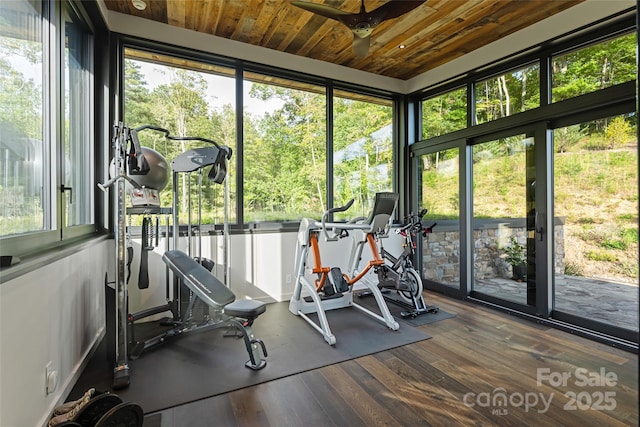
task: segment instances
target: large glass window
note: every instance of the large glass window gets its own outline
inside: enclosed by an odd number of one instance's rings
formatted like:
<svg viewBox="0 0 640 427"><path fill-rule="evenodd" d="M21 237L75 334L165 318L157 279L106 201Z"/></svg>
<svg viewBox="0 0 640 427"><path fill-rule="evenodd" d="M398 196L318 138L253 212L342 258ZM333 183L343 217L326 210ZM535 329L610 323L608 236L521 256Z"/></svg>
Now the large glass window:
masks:
<svg viewBox="0 0 640 427"><path fill-rule="evenodd" d="M67 238L93 232L94 213L93 154L92 37L77 3L18 0L0 2L0 161L0 234L3 238L2 254L21 255L38 251Z"/></svg>
<svg viewBox="0 0 640 427"><path fill-rule="evenodd" d="M296 220L306 217L319 218L327 208L326 193L326 99L324 87L271 77L246 71L244 77L245 96L243 161L244 167L243 197L245 222Z"/></svg>
<svg viewBox="0 0 640 427"><path fill-rule="evenodd" d="M618 84L635 80L637 71L636 64L636 33L631 33L608 41L553 57L552 62L552 101L556 102L599 90Z"/></svg>
<svg viewBox="0 0 640 427"><path fill-rule="evenodd" d="M91 139L92 108L90 104L91 98L90 84L89 53L88 37L82 21L66 3L63 12L63 21L65 28L65 44L63 53L64 65L64 118L63 122L64 138L64 160L62 165L63 193L66 197L62 206L65 212L63 226L72 226L88 224L92 222L93 216L93 201L94 187L92 183L92 161L93 145L88 143Z"/></svg>
<svg viewBox="0 0 640 427"><path fill-rule="evenodd" d="M46 82L44 78L45 56L47 48L43 34L43 11L39 2L12 1L0 3L0 102L0 180L1 198L0 235L12 235L50 229L51 225L49 216L50 188L49 166L47 161L46 138L44 120Z"/></svg>
<svg viewBox="0 0 640 427"><path fill-rule="evenodd" d="M125 123L132 128L148 125L156 126L168 130L172 136L205 138L232 148L233 154L228 166L227 177L230 189L228 220L233 222L238 217L235 210L236 188L236 164L237 160L236 143L236 105L234 69L127 48L125 52ZM169 162L181 153L189 149L207 146L207 142L167 140L162 133L146 130L139 133L141 145L157 151ZM201 180L202 196L202 224L221 224L224 220L224 203L222 186L211 182L205 178ZM187 191L192 191L194 199L198 190L199 177L180 174L180 217L186 217L187 205ZM160 194L161 204L169 207L172 203L172 180ZM193 180L193 185L189 186L188 179Z"/></svg>
<svg viewBox="0 0 640 427"><path fill-rule="evenodd" d="M638 329L638 164L636 94L632 84L637 77L635 17L624 20L629 32L605 40L600 32L594 33L598 41L587 46L582 37L559 44L556 54L528 55L519 66L489 70L491 78L464 77L447 84L473 88L474 105L465 105L462 91L445 93L428 99L419 97L421 125L417 139L409 146L410 158L417 167L412 182L418 198L438 225L422 246L422 277L455 288L455 273L459 270L460 293L508 308L572 324L580 334L586 330L629 342ZM458 150L466 159L463 171L453 171L459 161L450 161ZM461 203L465 221L455 221L455 203ZM553 105L540 105L541 90L550 94ZM461 254L463 269L452 268L456 253ZM455 173L460 182L462 195L457 195L456 182L447 173ZM457 231L461 232L465 247L456 249ZM549 70L541 76L539 64L549 63ZM461 112L472 115L467 128ZM582 102L558 102L580 96ZM440 290L449 291L448 287L434 286ZM451 224L462 224L458 231ZM510 119L491 122L517 114Z"/></svg>
<svg viewBox="0 0 640 427"><path fill-rule="evenodd" d="M422 139L427 139L465 128L467 125L467 89L465 87L442 94L422 101L421 109L422 111Z"/></svg>
<svg viewBox="0 0 640 427"><path fill-rule="evenodd" d="M486 80L475 83L475 93L476 109L475 124L480 124L539 107L540 103L540 77L539 66L537 63Z"/></svg>
<svg viewBox="0 0 640 427"><path fill-rule="evenodd" d="M126 125L133 128L148 124L168 129L173 135L207 137L234 149L227 178L230 183L229 221L239 223L296 221L305 217L318 218L329 208L328 179L333 179L333 207L355 198L356 203L347 216L369 214L376 192L393 190L394 140L394 99L387 97L338 89L333 90L333 155L327 155L327 86L248 70L244 71L242 85L242 144L236 144L237 117L236 94L236 69L211 63L143 50L132 46L125 48L124 112ZM192 145L167 141L162 134L146 131L139 133L141 144L159 152L169 161ZM214 224L222 221L222 193L217 186L205 183L202 211L203 223ZM171 204L172 191L170 182L160 196L163 205ZM236 170L240 158L242 162L242 182L238 181ZM242 206L242 218L238 216L235 206ZM330 178L326 175L331 166L334 173Z"/></svg>
<svg viewBox="0 0 640 427"><path fill-rule="evenodd" d="M554 160L555 260L554 264L555 282L555 310L632 330L638 331L638 164L637 121L634 115L613 117L578 124L554 130Z"/></svg>
<svg viewBox="0 0 640 427"><path fill-rule="evenodd" d="M393 106L391 100L363 96L343 91L335 91L333 101L333 136L334 206L341 206L355 198L355 203L347 212L336 214L337 218L351 218L355 216L367 216L373 207L375 193L382 191L393 191L392 175L393 167Z"/></svg>
<svg viewBox="0 0 640 427"><path fill-rule="evenodd" d="M460 206L459 183L459 167L460 157L458 148L453 148L438 151L420 156L418 163L419 200L418 207L428 210L424 218L428 226L436 221L437 225L432 233L423 237L422 256L422 277L457 289L460 285L460 227L459 214Z"/></svg>

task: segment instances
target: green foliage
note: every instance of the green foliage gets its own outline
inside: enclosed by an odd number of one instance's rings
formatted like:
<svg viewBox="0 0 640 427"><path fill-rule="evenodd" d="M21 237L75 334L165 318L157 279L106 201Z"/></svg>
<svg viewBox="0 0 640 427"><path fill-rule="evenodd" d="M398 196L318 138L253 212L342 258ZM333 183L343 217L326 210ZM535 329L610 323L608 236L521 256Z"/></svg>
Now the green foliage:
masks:
<svg viewBox="0 0 640 427"><path fill-rule="evenodd" d="M613 266L613 270L618 274L622 275L624 277L633 278L637 278L639 275L639 265L637 261L637 256L629 260L624 260L617 263Z"/></svg>
<svg viewBox="0 0 640 427"><path fill-rule="evenodd" d="M539 107L540 99L539 88L540 84L539 65L534 64L506 74L480 82L475 84L476 110L476 123L483 123L512 115L516 113Z"/></svg>
<svg viewBox="0 0 640 427"><path fill-rule="evenodd" d="M511 236L509 240L509 245L504 248L503 250L506 255L505 261L512 266L517 266L521 265L526 264L527 258L526 251L526 247L518 242L514 236Z"/></svg>
<svg viewBox="0 0 640 427"><path fill-rule="evenodd" d="M634 138L632 126L623 117L619 116L612 119L609 123L604 132L604 138L607 143L607 148L616 148L625 144Z"/></svg>
<svg viewBox="0 0 640 427"><path fill-rule="evenodd" d="M427 218L459 218L459 161L458 148L440 151L422 156L419 163L422 168L421 179L419 186L422 190L420 196L419 204L428 209Z"/></svg>
<svg viewBox="0 0 640 427"><path fill-rule="evenodd" d="M127 59L124 60L125 69L125 88L124 92L125 112L125 122L131 126L135 127L145 124L151 124L155 122L153 111L153 100L150 93L138 62Z"/></svg>
<svg viewBox="0 0 640 427"><path fill-rule="evenodd" d="M462 88L422 101L422 139L426 139L445 134L457 130L465 128L467 125L466 88Z"/></svg>
<svg viewBox="0 0 640 427"><path fill-rule="evenodd" d="M333 155L334 185L334 205L338 206L346 204L350 199L355 199L354 207L342 214L338 214L336 218L345 219L355 216L367 215L372 206L373 196L376 192L393 190L391 173L393 168L392 133L393 111L390 104L378 104L340 97L334 97L334 131L333 140L334 150Z"/></svg>
<svg viewBox="0 0 640 427"><path fill-rule="evenodd" d="M620 238L626 245L637 244L639 240L638 232L638 228L624 228L620 230L619 234Z"/></svg>
<svg viewBox="0 0 640 427"><path fill-rule="evenodd" d="M628 249L633 245L638 243L638 232L637 228L623 228L616 226L607 230L602 228L596 229L592 227L584 228L581 232L577 232L575 235L585 242L607 249L623 250L623 251Z"/></svg>
<svg viewBox="0 0 640 427"><path fill-rule="evenodd" d="M636 37L635 33L623 36L562 55L553 58L551 67L553 84L552 95L553 102L567 99L625 82L635 80L636 72Z"/></svg>
<svg viewBox="0 0 640 427"><path fill-rule="evenodd" d="M565 264L564 270L564 274L566 275L575 276L582 276L584 275L580 266L580 265L574 262L567 261Z"/></svg>
<svg viewBox="0 0 640 427"><path fill-rule="evenodd" d="M562 153L577 145L582 138L587 134L587 130L579 125L574 125L554 130L553 139L554 137L554 148L557 153Z"/></svg>
<svg viewBox="0 0 640 427"><path fill-rule="evenodd" d="M585 257L592 261L596 261L612 263L616 261L617 259L615 255L607 251L598 250L594 249L586 252Z"/></svg>
<svg viewBox="0 0 640 427"><path fill-rule="evenodd" d="M624 240L613 238L604 238L599 244L601 247L607 249L626 250L628 249L628 245Z"/></svg>
<svg viewBox="0 0 640 427"><path fill-rule="evenodd" d="M13 68L6 58L13 51L21 47L8 45L9 37L0 37L0 76L0 120L3 128L2 133L7 132L7 126L16 133L24 137L42 140L42 106L43 100L42 83L26 77L19 71ZM31 58L34 66L41 66L41 59L36 56ZM22 48L29 50L27 45Z"/></svg>
<svg viewBox="0 0 640 427"><path fill-rule="evenodd" d="M282 101L275 106L271 105L267 112L261 117L253 117L245 121L245 129L244 172L245 221L286 220L294 220L302 217L303 212L313 212L312 217L319 217L326 208L324 196L326 191L325 167L326 163L326 148L325 99L323 94L264 84L253 83L249 95L255 99L267 101L275 98Z"/></svg>

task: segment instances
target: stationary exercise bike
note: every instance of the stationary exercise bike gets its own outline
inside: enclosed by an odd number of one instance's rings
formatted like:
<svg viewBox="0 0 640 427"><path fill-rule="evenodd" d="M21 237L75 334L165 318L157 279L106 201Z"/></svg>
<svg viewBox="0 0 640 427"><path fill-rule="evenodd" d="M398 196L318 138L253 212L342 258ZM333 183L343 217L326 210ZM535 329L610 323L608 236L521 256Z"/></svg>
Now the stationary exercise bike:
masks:
<svg viewBox="0 0 640 427"><path fill-rule="evenodd" d="M414 318L420 315L430 313L437 313L439 309L435 306L430 306L425 303L423 296L423 285L420 275L415 269L411 259L415 253L417 246L415 238L419 232L424 237L431 233L436 223L428 227L423 227L422 220L428 209L424 209L417 214L410 213L407 218L407 223L394 231L404 238L402 253L396 258L382 246L382 239L379 239L380 245L379 251L386 263L375 267L374 271L379 279L378 287L383 290L383 297L388 301L407 309L399 314L404 318Z"/></svg>

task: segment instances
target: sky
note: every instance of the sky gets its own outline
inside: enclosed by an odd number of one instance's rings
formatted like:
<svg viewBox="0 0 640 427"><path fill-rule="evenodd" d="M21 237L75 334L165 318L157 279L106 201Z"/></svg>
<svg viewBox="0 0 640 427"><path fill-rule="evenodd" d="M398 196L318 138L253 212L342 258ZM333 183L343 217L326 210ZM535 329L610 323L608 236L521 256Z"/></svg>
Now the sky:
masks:
<svg viewBox="0 0 640 427"><path fill-rule="evenodd" d="M209 92L205 97L211 108L212 107L228 104L235 105L235 86L234 79L229 77L206 73L200 73L208 84ZM171 68L162 65L141 61L136 61L140 66L141 71L150 90L160 85L170 83L171 73L163 73L161 70ZM265 112L272 111L282 105L281 100L262 101L254 99L249 96L249 92L251 83L245 84L244 91L244 111L261 117Z"/></svg>

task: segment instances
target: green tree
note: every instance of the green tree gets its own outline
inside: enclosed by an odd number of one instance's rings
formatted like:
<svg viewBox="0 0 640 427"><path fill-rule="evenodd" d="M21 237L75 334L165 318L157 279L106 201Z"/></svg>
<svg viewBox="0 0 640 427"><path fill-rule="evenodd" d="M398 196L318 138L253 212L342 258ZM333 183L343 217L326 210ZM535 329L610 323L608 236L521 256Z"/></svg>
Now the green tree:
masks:
<svg viewBox="0 0 640 427"><path fill-rule="evenodd" d="M270 212L273 219L290 219L302 217L309 213L321 213L324 209L324 196L326 189L325 167L326 169L325 102L323 94L270 85L254 83L249 95L262 100L279 100L280 107L272 109L255 122L256 133L253 140L245 139L245 190L252 198L253 215L258 219ZM269 194L264 194L265 181L269 187ZM257 154L261 162L255 162L251 156ZM252 212L247 212L250 219Z"/></svg>
<svg viewBox="0 0 640 427"><path fill-rule="evenodd" d="M466 88L461 88L426 100L422 102L422 138L426 139L442 135L457 130L467 127L467 109Z"/></svg>
<svg viewBox="0 0 640 427"><path fill-rule="evenodd" d="M335 182L334 194L335 198L334 204L338 206L346 204L350 199L356 199L356 204L341 216L353 217L355 212L362 214L369 211L372 206L374 194L379 191L388 191L392 189L392 181L391 172L393 168L392 134L393 110L391 105L336 97L334 101L334 116L333 163Z"/></svg>
<svg viewBox="0 0 640 427"><path fill-rule="evenodd" d="M191 136L208 137L207 133L212 128L209 124L208 103L204 97L208 89L206 81L199 73L180 69L170 69L171 76L170 83L157 86L152 93L152 103L151 107L154 113L156 125L169 130L172 135L182 137ZM165 143L167 148L163 153L167 159L172 159L189 149L202 146L202 142L191 142L182 140ZM183 214L187 211L188 187L187 179L193 178L185 174L180 174L180 210ZM197 185L191 185L192 197L196 197ZM165 195L166 199L170 195Z"/></svg>
<svg viewBox="0 0 640 427"><path fill-rule="evenodd" d="M152 108L152 98L140 66L138 62L133 60L125 59L125 81L124 99L125 105L125 122L130 126L136 127L146 124L154 124L155 120Z"/></svg>
<svg viewBox="0 0 640 427"><path fill-rule="evenodd" d="M621 115L610 120L604 132L604 136L609 148L616 148L625 144L633 139L633 127Z"/></svg>
<svg viewBox="0 0 640 427"><path fill-rule="evenodd" d="M482 123L494 120L534 108L539 107L539 68L538 63L530 66L483 81L476 84L476 123Z"/></svg>
<svg viewBox="0 0 640 427"><path fill-rule="evenodd" d="M554 102L566 99L636 79L636 33L627 35L623 36L582 49L554 57L552 61L553 95Z"/></svg>

